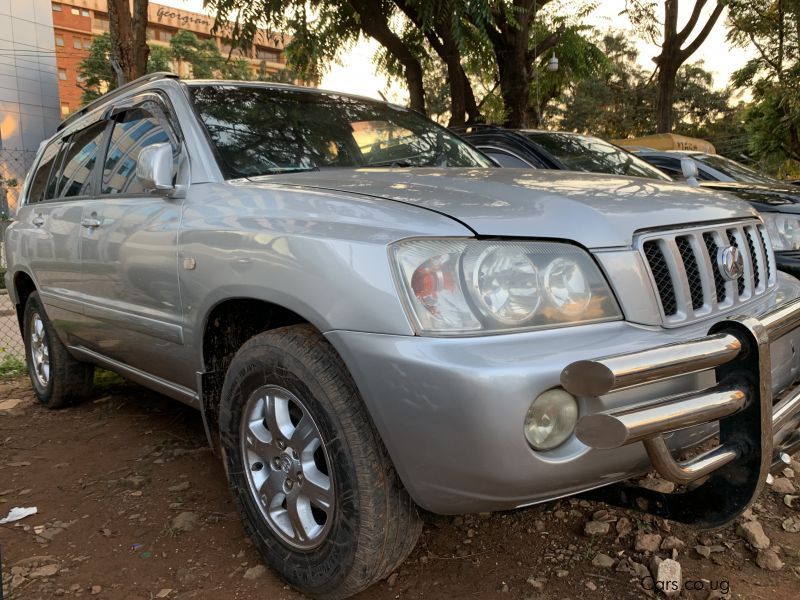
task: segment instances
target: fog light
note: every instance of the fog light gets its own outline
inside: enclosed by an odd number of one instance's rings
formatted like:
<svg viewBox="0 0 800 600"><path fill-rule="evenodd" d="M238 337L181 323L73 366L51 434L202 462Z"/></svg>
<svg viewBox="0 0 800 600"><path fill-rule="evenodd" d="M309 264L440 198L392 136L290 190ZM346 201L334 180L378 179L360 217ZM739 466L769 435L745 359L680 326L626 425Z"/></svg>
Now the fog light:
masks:
<svg viewBox="0 0 800 600"><path fill-rule="evenodd" d="M547 391L540 395L532 404L527 413L524 425L524 434L531 447L536 450L550 450L560 445L572 434L576 424L578 415L578 407L575 398L563 389L558 388Z"/></svg>

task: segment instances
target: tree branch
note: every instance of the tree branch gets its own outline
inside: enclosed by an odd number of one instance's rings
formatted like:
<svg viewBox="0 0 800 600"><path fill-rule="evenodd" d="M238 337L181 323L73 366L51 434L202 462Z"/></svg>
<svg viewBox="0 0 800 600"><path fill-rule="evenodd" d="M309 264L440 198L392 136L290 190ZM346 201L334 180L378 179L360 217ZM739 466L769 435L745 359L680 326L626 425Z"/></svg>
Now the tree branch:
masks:
<svg viewBox="0 0 800 600"><path fill-rule="evenodd" d="M717 5L703 28L691 44L681 51L682 62L685 62L702 44L708 36L715 25L724 9L724 5L721 0L717 0Z"/></svg>
<svg viewBox="0 0 800 600"><path fill-rule="evenodd" d="M687 39L696 26L703 9L708 1L706 0L696 0L693 11L687 23L677 34L678 39L682 43Z"/></svg>

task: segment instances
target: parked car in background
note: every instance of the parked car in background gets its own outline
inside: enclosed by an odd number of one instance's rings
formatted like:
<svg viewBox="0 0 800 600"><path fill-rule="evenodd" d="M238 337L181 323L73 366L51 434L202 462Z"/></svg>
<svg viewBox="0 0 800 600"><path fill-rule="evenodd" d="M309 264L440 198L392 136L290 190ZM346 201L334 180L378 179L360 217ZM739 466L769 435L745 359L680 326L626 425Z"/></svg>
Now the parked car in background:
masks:
<svg viewBox="0 0 800 600"><path fill-rule="evenodd" d="M454 128L455 132L488 155L501 167L554 169L623 175L649 178L664 181L671 181L670 177L629 152L597 137L567 132L536 130L515 130L489 125L476 125L462 128Z"/></svg>
<svg viewBox="0 0 800 600"><path fill-rule="evenodd" d="M17 219L7 230L9 296L17 308L33 390L42 404L55 410L87 395L95 366L107 368L200 410L211 445L220 449L235 505L258 552L287 582L310 597L345 598L390 575L413 549L422 527L418 506L441 515L511 509L583 492L612 503L701 526L716 527L738 517L756 499L769 473L785 467L783 456L800 448L800 359L800 282L777 271L768 233L753 208L715 192L633 176L495 168L482 153L423 116L402 107L343 94L258 82L188 81L157 73L114 90L66 120L41 149L24 186ZM668 495L630 483L653 468L686 490ZM674 458L714 438L713 447L685 461ZM115 440L97 438L97 451Z"/></svg>
<svg viewBox="0 0 800 600"><path fill-rule="evenodd" d="M782 270L800 278L800 189L796 185L778 180L725 157L697 152L640 150L635 154L679 181L694 176L701 187L729 193L747 201L760 212L770 232L778 266Z"/></svg>

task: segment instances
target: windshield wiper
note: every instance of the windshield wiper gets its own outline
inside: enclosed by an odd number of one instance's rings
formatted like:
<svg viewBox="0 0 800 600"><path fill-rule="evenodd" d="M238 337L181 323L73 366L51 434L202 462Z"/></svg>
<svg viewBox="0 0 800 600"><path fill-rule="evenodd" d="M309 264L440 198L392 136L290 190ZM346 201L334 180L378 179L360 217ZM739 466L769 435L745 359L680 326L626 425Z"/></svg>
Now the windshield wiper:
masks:
<svg viewBox="0 0 800 600"><path fill-rule="evenodd" d="M390 160L372 162L361 166L360 168L368 168L391 167L399 167L403 168L416 166L410 160L406 159L398 159L394 160Z"/></svg>
<svg viewBox="0 0 800 600"><path fill-rule="evenodd" d="M319 167L314 166L312 167L277 167L265 170L264 172L257 174L259 175L250 176L251 179L257 177L281 174L307 172L320 171Z"/></svg>

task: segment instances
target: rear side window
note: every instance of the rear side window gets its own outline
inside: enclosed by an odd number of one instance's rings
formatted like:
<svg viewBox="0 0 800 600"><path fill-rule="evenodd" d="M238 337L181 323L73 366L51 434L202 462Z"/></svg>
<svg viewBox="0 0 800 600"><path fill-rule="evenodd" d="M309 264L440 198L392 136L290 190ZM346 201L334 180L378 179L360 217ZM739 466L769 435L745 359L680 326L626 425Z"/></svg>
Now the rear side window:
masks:
<svg viewBox="0 0 800 600"><path fill-rule="evenodd" d="M64 198L83 196L91 194L91 175L98 158L106 129L107 122L100 122L92 125L70 137L65 151L60 174L55 191L55 197Z"/></svg>
<svg viewBox="0 0 800 600"><path fill-rule="evenodd" d="M141 183L135 175L139 152L145 147L153 144L170 142L175 153L177 146L174 136L171 132L166 117L154 102L148 102L142 106L126 112L114 123L108 150L104 165L101 190L101 194L137 194L146 192Z"/></svg>
<svg viewBox="0 0 800 600"><path fill-rule="evenodd" d="M27 204L32 204L40 202L43 198L47 185L49 176L61 145L59 141L48 145L43 152L41 159L31 182L27 199Z"/></svg>

